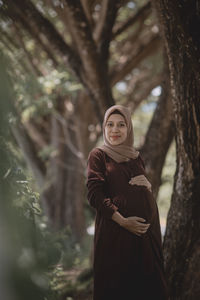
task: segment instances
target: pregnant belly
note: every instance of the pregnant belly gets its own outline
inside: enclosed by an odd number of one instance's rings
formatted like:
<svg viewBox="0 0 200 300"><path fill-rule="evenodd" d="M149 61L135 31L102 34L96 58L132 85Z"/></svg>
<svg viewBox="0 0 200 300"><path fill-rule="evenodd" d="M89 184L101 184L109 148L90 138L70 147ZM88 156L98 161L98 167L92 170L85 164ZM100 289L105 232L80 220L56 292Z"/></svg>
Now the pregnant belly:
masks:
<svg viewBox="0 0 200 300"><path fill-rule="evenodd" d="M157 205L155 200L152 194L146 187L142 186L132 186L132 187L126 190L126 192L116 197L114 197L113 201L119 208L119 212L121 212L124 217L135 216L141 217L145 219L147 222L151 222L157 210Z"/></svg>

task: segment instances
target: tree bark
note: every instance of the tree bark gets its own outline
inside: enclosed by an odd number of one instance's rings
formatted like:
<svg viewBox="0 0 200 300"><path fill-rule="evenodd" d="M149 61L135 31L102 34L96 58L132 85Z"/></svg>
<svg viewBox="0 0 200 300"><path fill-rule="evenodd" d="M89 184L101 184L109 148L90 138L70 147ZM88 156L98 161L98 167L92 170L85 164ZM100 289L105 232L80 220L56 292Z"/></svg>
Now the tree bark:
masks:
<svg viewBox="0 0 200 300"><path fill-rule="evenodd" d="M169 281L170 294L173 299L200 299L200 287L199 283L200 271L200 237L199 233L200 225L200 203L199 199L200 191L200 109L199 101L200 95L200 37L198 32L200 25L200 10L199 1L185 1L181 2L176 0L172 1L155 0L154 3L162 26L165 43L169 60L169 64L171 76L171 80L173 107L176 129L175 137L176 143L177 166L174 179L174 188L169 212L167 222L167 228L164 243L164 253L167 277Z"/></svg>

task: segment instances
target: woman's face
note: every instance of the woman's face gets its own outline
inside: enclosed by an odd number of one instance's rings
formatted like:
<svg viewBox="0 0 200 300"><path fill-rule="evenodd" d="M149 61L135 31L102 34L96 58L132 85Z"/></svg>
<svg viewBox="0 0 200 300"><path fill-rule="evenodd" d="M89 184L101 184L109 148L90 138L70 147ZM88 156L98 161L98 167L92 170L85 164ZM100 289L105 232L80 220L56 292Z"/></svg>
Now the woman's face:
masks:
<svg viewBox="0 0 200 300"><path fill-rule="evenodd" d="M121 144L126 140L127 136L127 126L125 120L123 116L119 114L114 114L110 115L105 126L105 135L108 141L113 145L117 145Z"/></svg>

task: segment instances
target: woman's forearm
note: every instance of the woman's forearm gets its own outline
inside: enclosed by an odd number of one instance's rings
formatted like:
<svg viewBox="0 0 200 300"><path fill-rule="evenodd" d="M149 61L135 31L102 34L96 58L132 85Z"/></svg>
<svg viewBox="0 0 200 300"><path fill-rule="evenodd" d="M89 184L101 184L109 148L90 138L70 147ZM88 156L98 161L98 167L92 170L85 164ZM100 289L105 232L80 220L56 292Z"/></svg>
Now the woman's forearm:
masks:
<svg viewBox="0 0 200 300"><path fill-rule="evenodd" d="M119 225L123 227L126 221L126 218L121 215L117 210L116 212L114 212L112 216L112 220L119 224Z"/></svg>

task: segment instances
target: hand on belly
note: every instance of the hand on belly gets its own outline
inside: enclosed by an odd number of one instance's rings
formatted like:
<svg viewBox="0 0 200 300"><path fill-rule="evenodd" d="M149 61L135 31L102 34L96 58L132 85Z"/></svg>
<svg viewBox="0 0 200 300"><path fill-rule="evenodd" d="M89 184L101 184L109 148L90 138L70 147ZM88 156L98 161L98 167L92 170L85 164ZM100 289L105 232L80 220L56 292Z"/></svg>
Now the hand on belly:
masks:
<svg viewBox="0 0 200 300"><path fill-rule="evenodd" d="M130 181L129 182L130 185L135 185L146 186L149 191L151 191L151 184L148 180L144 175L137 175L139 176L132 177Z"/></svg>
<svg viewBox="0 0 200 300"><path fill-rule="evenodd" d="M140 217L135 216L132 216L125 218L123 222L122 227L123 227L129 231L139 236L142 236L140 235L145 234L148 229L150 225L148 222L148 224L144 223L146 220Z"/></svg>

